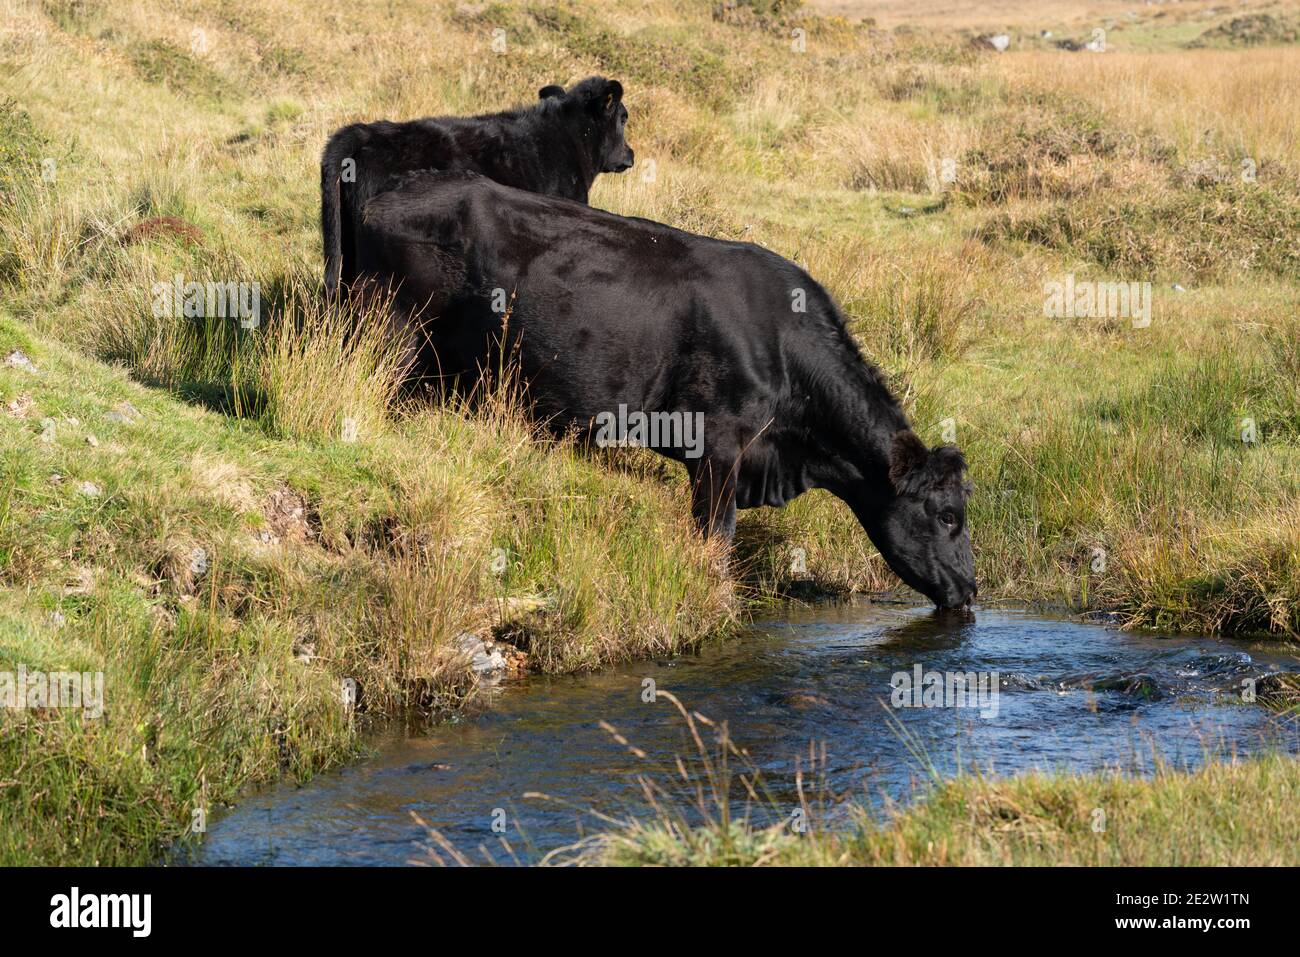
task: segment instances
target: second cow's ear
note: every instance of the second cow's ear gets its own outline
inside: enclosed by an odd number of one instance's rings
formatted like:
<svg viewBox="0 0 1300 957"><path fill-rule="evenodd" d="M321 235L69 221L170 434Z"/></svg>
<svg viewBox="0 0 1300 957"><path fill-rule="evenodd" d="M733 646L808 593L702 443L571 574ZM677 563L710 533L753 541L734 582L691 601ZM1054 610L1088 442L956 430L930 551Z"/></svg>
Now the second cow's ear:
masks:
<svg viewBox="0 0 1300 957"><path fill-rule="evenodd" d="M565 89L561 86L552 84L541 88L538 95L540 100L544 100L555 97L560 97L565 95Z"/></svg>
<svg viewBox="0 0 1300 957"><path fill-rule="evenodd" d="M623 89L621 83L611 79L607 84L603 98L602 97L603 108L606 113L613 113L623 96Z"/></svg>

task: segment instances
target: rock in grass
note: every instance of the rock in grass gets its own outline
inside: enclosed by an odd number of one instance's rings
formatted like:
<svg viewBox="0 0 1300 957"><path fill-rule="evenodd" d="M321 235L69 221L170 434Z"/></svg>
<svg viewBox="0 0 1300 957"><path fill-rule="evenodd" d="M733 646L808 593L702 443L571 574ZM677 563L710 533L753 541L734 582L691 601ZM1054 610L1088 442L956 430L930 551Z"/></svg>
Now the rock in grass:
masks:
<svg viewBox="0 0 1300 957"><path fill-rule="evenodd" d="M977 48L999 52L1004 52L1009 48L1011 39L1009 35L1005 34L995 34L993 35L983 35L973 38L971 42Z"/></svg>
<svg viewBox="0 0 1300 957"><path fill-rule="evenodd" d="M5 365L9 367L18 369L33 374L37 374L38 370L32 360L19 350L14 350L8 354L5 360Z"/></svg>
<svg viewBox="0 0 1300 957"><path fill-rule="evenodd" d="M466 658L471 669L475 674L484 676L502 674L507 668L507 659L493 643L487 642L468 632L462 632L452 639L452 646L459 656Z"/></svg>
<svg viewBox="0 0 1300 957"><path fill-rule="evenodd" d="M116 424L131 424L142 417L142 413L129 401L122 401L111 410L105 414L105 419Z"/></svg>

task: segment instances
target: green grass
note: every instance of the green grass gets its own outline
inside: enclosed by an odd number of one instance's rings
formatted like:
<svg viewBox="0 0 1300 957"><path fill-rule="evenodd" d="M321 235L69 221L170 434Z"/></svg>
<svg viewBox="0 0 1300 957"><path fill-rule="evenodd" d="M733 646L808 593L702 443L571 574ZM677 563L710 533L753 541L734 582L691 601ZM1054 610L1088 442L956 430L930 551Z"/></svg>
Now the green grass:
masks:
<svg viewBox="0 0 1300 957"><path fill-rule="evenodd" d="M185 834L195 808L211 809L248 785L284 773L303 776L355 753L361 716L413 708L436 714L463 706L477 691L448 642L462 630L507 637L537 671L562 672L595 668L624 656L677 653L724 629L736 611L729 584L711 571L709 553L685 531L684 507L669 494L600 467L566 446L538 439L512 412L426 412L383 423L360 417L356 442L343 441L321 408L294 403L295 383L269 383L283 390L260 422L231 418L133 383L124 371L96 363L5 320L0 323L0 355L21 348L38 370L0 368L0 395L24 409L21 415L0 414L6 456L0 475L0 669L72 669L105 674L107 711L100 722L52 711L4 713L0 814L27 824L5 830L0 856L4 862L142 863ZM358 714L343 708L343 680L359 687ZM316 439L288 438L285 432L318 430Z"/></svg>
<svg viewBox="0 0 1300 957"><path fill-rule="evenodd" d="M229 93L220 74L200 60L197 54L184 50L165 40L152 40L133 43L127 51L132 64L143 80L151 84L161 85L188 97L217 101Z"/></svg>
<svg viewBox="0 0 1300 957"><path fill-rule="evenodd" d="M671 817L630 825L589 843L580 856L585 863L629 866L1295 866L1300 856L1291 837L1299 825L1300 771L1293 757L1272 755L1237 763L1211 763L1189 774L1164 768L1147 780L1121 774L1075 775L1029 774L1006 780L965 775L936 785L913 805L879 814L860 806L840 810L849 815L849 826L831 829L818 821L799 834L786 822L764 828L739 820L684 829Z"/></svg>
<svg viewBox="0 0 1300 957"><path fill-rule="evenodd" d="M913 792L905 805L886 798L874 805L852 794L837 794L826 780L830 757L812 744L798 759L797 798L778 798L746 749L732 739L726 723L709 720L661 689L678 713L695 751L685 756L646 756L610 726L605 729L643 768L637 779L645 799L644 813L601 818L603 827L574 845L551 852L541 863L628 866L1294 866L1300 855L1289 836L1300 822L1294 799L1300 792L1300 766L1291 755L1269 751L1244 761L1208 747L1198 770L1182 771L1154 754L1150 774L1119 767L1089 774L1037 771L1002 779L971 768L946 779L898 726L916 766ZM1270 707L1294 719L1297 694L1294 678L1285 678L1260 694ZM455 849L432 832L430 848Z"/></svg>

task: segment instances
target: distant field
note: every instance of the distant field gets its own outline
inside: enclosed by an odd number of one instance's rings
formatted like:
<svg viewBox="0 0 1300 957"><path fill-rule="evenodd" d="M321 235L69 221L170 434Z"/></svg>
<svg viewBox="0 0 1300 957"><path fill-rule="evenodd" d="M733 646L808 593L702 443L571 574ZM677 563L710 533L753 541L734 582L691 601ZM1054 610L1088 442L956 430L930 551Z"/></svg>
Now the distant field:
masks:
<svg viewBox="0 0 1300 957"><path fill-rule="evenodd" d="M806 5L820 13L858 19L874 19L883 29L906 25L945 29L969 27L1031 27L1039 25L1066 23L1119 16L1142 5L1122 0L1087 0L1059 2L1043 0L920 0L916 3L906 0L810 0Z"/></svg>
<svg viewBox="0 0 1300 957"><path fill-rule="evenodd" d="M1166 19L1171 23L1200 19L1215 19L1228 14L1237 15L1255 10L1269 10L1287 7L1275 2L1216 3L1211 0L1176 0L1154 4L1137 0L918 0L808 0L806 5L819 13L857 19L873 18L880 27L890 29L900 26L913 26L944 30L969 28L1037 30L1079 25L1085 23L1099 25L1107 20L1121 22L1127 18L1147 20L1155 18Z"/></svg>

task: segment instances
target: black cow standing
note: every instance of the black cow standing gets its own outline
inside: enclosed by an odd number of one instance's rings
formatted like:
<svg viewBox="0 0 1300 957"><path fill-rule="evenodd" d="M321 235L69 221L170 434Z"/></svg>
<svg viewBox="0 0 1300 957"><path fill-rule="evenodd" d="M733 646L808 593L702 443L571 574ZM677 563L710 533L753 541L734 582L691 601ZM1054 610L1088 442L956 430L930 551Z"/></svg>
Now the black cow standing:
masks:
<svg viewBox="0 0 1300 957"><path fill-rule="evenodd" d="M693 513L705 534L733 535L737 508L783 505L810 488L826 488L849 505L894 572L941 607L964 607L977 591L965 509L969 491L962 454L951 445L928 449L916 435L876 369L863 359L830 295L801 268L760 246L701 237L643 219L624 218L573 202L516 191L473 174L420 173L366 205L360 267L385 292L394 291L395 323L415 374L474 380L482 369L497 368L501 348L516 354L534 413L561 431L575 428L589 438L618 411L683 417L703 413L702 441L693 449L671 442L650 443L659 453L684 462L693 483Z"/></svg>
<svg viewBox="0 0 1300 957"><path fill-rule="evenodd" d="M500 113L471 117L439 117L400 122L382 121L345 126L330 136L321 158L321 214L324 249L326 297L333 298L350 286L356 275L357 215L367 201L406 174L419 170L471 170L516 188L586 202L592 183L600 172L621 172L633 165L633 153L623 136L628 116L621 83L593 76L574 85L568 92L558 85L543 87L535 104Z"/></svg>

